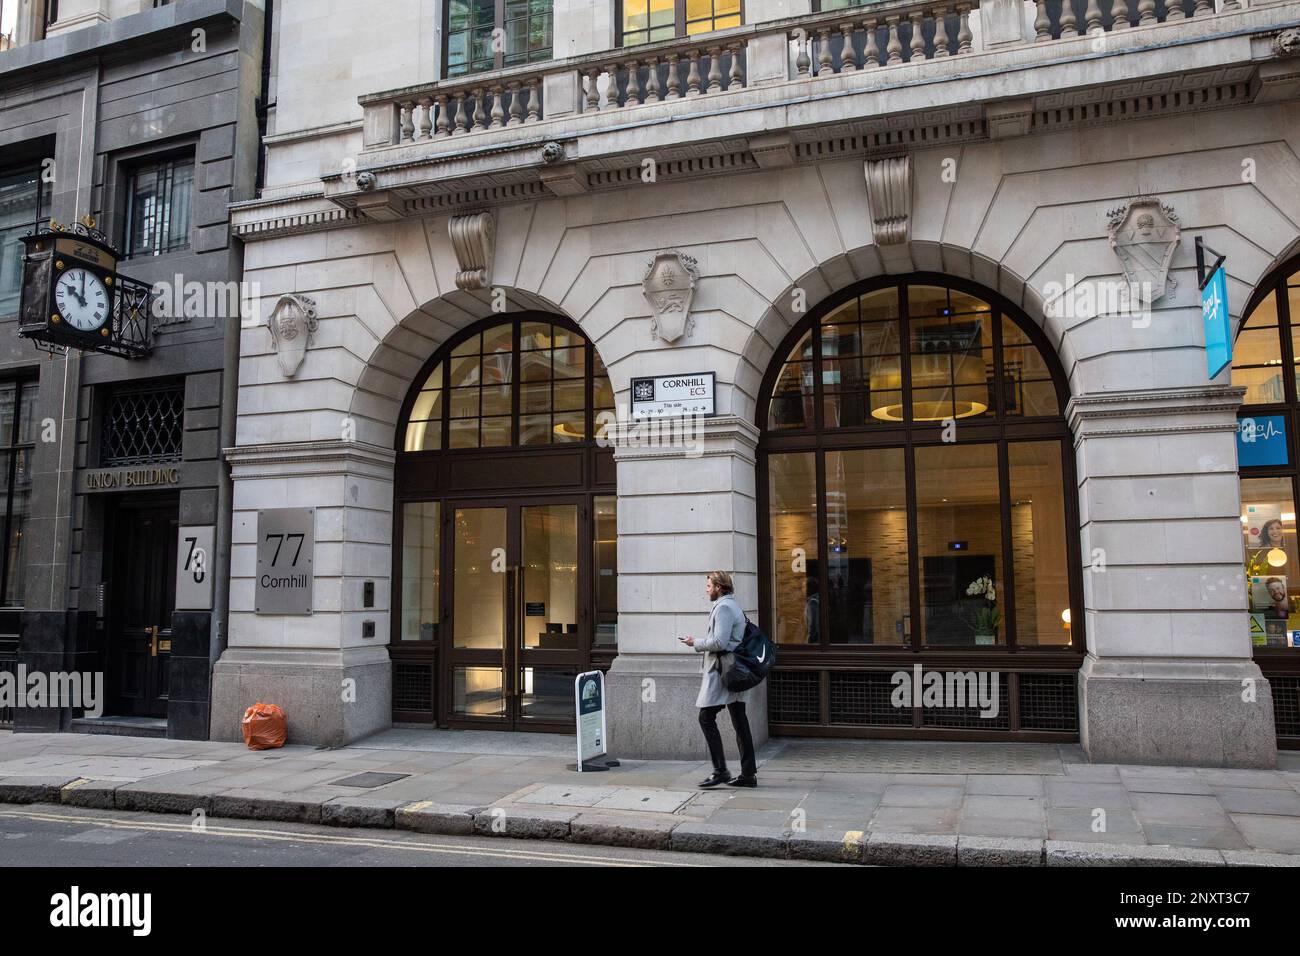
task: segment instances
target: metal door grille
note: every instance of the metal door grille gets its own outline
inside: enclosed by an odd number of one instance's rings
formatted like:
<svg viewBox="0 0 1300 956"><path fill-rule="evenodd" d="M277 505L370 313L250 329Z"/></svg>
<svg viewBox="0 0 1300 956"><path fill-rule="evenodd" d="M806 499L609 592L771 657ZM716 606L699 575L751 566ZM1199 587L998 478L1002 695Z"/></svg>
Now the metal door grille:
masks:
<svg viewBox="0 0 1300 956"><path fill-rule="evenodd" d="M769 718L774 723L797 724L820 724L820 676L819 672L785 671L776 670L771 673L769 679Z"/></svg>
<svg viewBox="0 0 1300 956"><path fill-rule="evenodd" d="M1020 674L1018 678L1019 686L1018 693L1021 729L1047 731L1078 732L1077 676L1073 674Z"/></svg>
<svg viewBox="0 0 1300 956"><path fill-rule="evenodd" d="M182 455L184 411L184 384L174 382L158 385L117 387L108 396L102 433L100 462L104 467L179 461Z"/></svg>
<svg viewBox="0 0 1300 956"><path fill-rule="evenodd" d="M1277 736L1290 737L1300 737L1300 676L1270 676L1269 681L1272 691L1275 716L1275 728Z"/></svg>
<svg viewBox="0 0 1300 956"><path fill-rule="evenodd" d="M393 662L393 706L395 710L412 711L432 711L433 705L433 665Z"/></svg>
<svg viewBox="0 0 1300 956"><path fill-rule="evenodd" d="M895 685L890 672L830 672L829 719L832 724L891 726L911 726L913 722L913 711L911 707L895 707L891 699Z"/></svg>

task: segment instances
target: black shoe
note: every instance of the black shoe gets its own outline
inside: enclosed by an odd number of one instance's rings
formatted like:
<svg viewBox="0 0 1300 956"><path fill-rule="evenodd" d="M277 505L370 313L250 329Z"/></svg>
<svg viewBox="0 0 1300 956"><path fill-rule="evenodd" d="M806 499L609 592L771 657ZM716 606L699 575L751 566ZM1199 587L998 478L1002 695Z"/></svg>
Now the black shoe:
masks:
<svg viewBox="0 0 1300 956"><path fill-rule="evenodd" d="M704 780L699 782L697 786L702 789L712 788L721 784L729 783L733 780L729 772L722 771L720 772L715 771L712 775Z"/></svg>
<svg viewBox="0 0 1300 956"><path fill-rule="evenodd" d="M757 779L755 775L746 775L742 775L729 782L729 786L743 788L757 788Z"/></svg>

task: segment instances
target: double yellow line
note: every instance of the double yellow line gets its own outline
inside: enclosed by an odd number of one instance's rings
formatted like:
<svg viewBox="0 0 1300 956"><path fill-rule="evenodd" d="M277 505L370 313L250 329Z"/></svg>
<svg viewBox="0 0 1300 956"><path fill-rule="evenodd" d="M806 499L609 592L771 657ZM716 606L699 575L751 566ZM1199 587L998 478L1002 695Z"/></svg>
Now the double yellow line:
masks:
<svg viewBox="0 0 1300 956"><path fill-rule="evenodd" d="M222 825L206 821L202 829L195 829L191 823L105 819L50 811L0 809L0 818L6 818L99 827L112 830L129 830L233 838L256 839L266 842L305 843L444 854L469 857L481 857L596 866L692 866L684 862L595 856L539 850L495 848L468 848L462 845L433 843L299 831L274 830Z"/></svg>

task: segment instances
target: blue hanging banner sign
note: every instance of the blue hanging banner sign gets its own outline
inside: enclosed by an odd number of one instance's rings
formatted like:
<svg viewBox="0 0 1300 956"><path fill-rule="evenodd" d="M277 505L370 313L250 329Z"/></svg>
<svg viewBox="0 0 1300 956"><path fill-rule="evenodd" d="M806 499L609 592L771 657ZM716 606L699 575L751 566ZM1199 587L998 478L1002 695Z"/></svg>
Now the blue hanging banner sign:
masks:
<svg viewBox="0 0 1300 956"><path fill-rule="evenodd" d="M1194 241L1199 291L1200 290L1206 349L1207 372L1210 379L1214 379L1232 361L1232 341L1225 272L1223 268L1226 257L1204 243L1202 236L1196 236ZM1207 269L1206 260L1207 251L1217 257Z"/></svg>
<svg viewBox="0 0 1300 956"><path fill-rule="evenodd" d="M1211 380L1232 362L1232 346L1231 325L1228 307L1225 269L1220 264L1213 272L1201 289L1201 301L1205 335L1207 370Z"/></svg>

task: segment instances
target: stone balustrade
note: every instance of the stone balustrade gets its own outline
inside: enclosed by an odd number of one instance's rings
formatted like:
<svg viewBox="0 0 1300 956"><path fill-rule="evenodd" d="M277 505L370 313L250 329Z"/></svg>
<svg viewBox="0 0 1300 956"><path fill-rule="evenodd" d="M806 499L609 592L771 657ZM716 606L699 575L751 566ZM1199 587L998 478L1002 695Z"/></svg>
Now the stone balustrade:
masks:
<svg viewBox="0 0 1300 956"><path fill-rule="evenodd" d="M1084 35L1123 30L1132 27L1144 27L1166 22L1214 15L1216 0L1071 0L1036 0L1035 43L1056 39L1067 39ZM1242 9L1241 0L1223 0L1222 12L1231 12Z"/></svg>
<svg viewBox="0 0 1300 956"><path fill-rule="evenodd" d="M450 79L427 85L363 96L365 149L371 150L480 135L555 119L610 112L686 99L721 95L755 86L871 71L1070 39L1242 12L1242 0L1208 0L1035 0L1036 15L1031 24L1020 0L885 0L846 9L738 27L701 36L653 43Z"/></svg>
<svg viewBox="0 0 1300 956"><path fill-rule="evenodd" d="M746 38L732 36L737 31L719 31L702 40L675 40L604 52L598 56L536 64L445 81L423 88L361 98L367 117L367 147L401 145L530 124L557 115L611 111L665 101L713 95L745 87ZM548 98L555 108L547 109Z"/></svg>
<svg viewBox="0 0 1300 956"><path fill-rule="evenodd" d="M979 3L963 2L946 4L878 5L844 11L839 17L809 26L800 25L790 29L789 38L798 48L794 70L798 76L833 75L965 54L972 52L971 12Z"/></svg>

